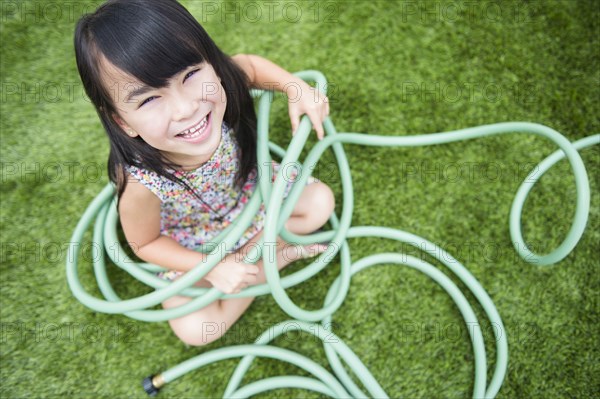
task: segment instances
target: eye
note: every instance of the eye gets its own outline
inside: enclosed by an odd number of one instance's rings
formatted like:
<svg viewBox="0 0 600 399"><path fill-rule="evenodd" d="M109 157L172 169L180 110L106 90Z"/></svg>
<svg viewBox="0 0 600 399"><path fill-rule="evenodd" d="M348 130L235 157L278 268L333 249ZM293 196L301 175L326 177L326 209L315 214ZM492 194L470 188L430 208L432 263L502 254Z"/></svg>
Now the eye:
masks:
<svg viewBox="0 0 600 399"><path fill-rule="evenodd" d="M190 77L194 75L194 74L200 70L198 67L197 69L195 69L187 73L184 78L183 81L184 82Z"/></svg>
<svg viewBox="0 0 600 399"><path fill-rule="evenodd" d="M158 97L156 96L153 96L149 97L143 100L140 104L138 108L142 107L143 106L156 98Z"/></svg>

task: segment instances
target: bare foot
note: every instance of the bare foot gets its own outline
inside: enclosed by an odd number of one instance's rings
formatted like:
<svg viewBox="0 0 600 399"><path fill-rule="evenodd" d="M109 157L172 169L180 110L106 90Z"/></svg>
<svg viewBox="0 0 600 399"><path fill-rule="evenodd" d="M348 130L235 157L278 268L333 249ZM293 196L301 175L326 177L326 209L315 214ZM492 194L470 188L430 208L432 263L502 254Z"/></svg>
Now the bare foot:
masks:
<svg viewBox="0 0 600 399"><path fill-rule="evenodd" d="M286 245L284 255L289 262L292 262L301 259L305 259L315 257L327 250L328 246L324 244L315 243L317 244L305 245L307 246L288 244L290 245Z"/></svg>
<svg viewBox="0 0 600 399"><path fill-rule="evenodd" d="M297 260L316 256L323 252L327 249L327 245L321 244L313 244L305 246L297 245L286 243L284 247L277 251L277 263L278 271ZM262 266L262 260L258 262L261 271L256 275L257 279L256 282L251 285L266 283L266 278L263 265Z"/></svg>

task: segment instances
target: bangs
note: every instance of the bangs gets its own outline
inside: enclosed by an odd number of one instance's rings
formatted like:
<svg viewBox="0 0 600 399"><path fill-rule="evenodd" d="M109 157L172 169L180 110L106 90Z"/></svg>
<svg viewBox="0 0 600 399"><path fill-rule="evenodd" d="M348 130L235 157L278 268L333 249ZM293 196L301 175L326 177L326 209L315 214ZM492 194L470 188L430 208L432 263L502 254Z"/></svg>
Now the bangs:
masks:
<svg viewBox="0 0 600 399"><path fill-rule="evenodd" d="M203 62L207 57L203 53L202 32L198 32L199 26L186 10L163 1L153 2L152 7L136 2L122 2L118 10L106 9L104 18L97 18L93 31L98 49L106 59L123 71L149 86L159 88L167 86L169 79L189 66Z"/></svg>
<svg viewBox="0 0 600 399"><path fill-rule="evenodd" d="M108 65L103 65L105 60L125 74L147 86L154 88L165 88L174 76L193 65L206 62L212 66L220 80L225 93L235 93L229 97L222 120L235 131L235 138L241 149L238 155L241 167L236 173L236 183L240 190L256 166L256 117L253 100L248 89L249 84L248 77L234 61L219 49L204 29L186 9L175 0L107 0L94 13L83 15L76 25L74 42L77 67L87 95L94 105L111 143L108 166L110 180L117 185L117 194L119 199L127 184L126 165L135 165L151 170L177 183L183 183L167 170L177 166L165 161L162 153L142 140L131 140L114 118L118 114L112 94L112 88L108 86L103 73Z"/></svg>

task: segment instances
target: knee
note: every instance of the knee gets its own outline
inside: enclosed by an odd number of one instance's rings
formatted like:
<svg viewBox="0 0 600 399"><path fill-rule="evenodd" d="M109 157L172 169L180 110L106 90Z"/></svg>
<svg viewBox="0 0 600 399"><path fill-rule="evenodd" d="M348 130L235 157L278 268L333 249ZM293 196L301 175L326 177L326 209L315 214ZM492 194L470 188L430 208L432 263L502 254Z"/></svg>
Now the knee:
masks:
<svg viewBox="0 0 600 399"><path fill-rule="evenodd" d="M312 197L312 208L316 212L318 212L321 225L325 224L332 214L335 208L335 197L330 187L323 183L319 182L313 184L316 184L314 195Z"/></svg>
<svg viewBox="0 0 600 399"><path fill-rule="evenodd" d="M200 326L196 325L190 326L172 326L172 329L176 336L186 345L199 347L207 345L221 338L224 332L220 330L220 326L216 323L210 322L203 322Z"/></svg>
<svg viewBox="0 0 600 399"><path fill-rule="evenodd" d="M200 341L193 337L189 337L185 338L183 337L179 337L182 342L187 346L192 346L197 347L206 345L207 343Z"/></svg>
<svg viewBox="0 0 600 399"><path fill-rule="evenodd" d="M207 345L215 341L217 338L206 337L201 334L196 334L198 335L178 335L179 339L184 343L189 346L192 346L199 347Z"/></svg>

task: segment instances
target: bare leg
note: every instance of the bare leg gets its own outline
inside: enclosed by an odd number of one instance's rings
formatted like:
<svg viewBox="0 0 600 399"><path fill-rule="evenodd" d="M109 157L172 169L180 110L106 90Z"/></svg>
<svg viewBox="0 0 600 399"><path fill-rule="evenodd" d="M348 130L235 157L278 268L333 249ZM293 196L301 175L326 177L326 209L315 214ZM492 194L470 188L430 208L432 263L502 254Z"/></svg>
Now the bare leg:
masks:
<svg viewBox="0 0 600 399"><path fill-rule="evenodd" d="M197 311L173 320L169 320L170 327L180 339L187 344L196 346L208 344L221 337L239 318L247 309L255 298L253 297L218 300ZM277 264L280 270L296 259L289 251L290 247L282 240L278 238ZM175 296L164 301L162 305L166 309L179 306L189 302L190 298L182 296ZM257 278L257 285L266 282L262 259L255 264L260 268ZM240 256L245 253L244 249L260 238L261 233L248 242L239 252ZM207 284L197 284L205 286ZM297 253L293 247L294 253Z"/></svg>
<svg viewBox="0 0 600 399"><path fill-rule="evenodd" d="M285 225L287 229L296 234L305 234L310 233L320 228L326 223L334 209L335 201L330 188L326 184L319 182L307 185L304 189L295 206L293 211ZM275 254L277 267L280 270L291 263L302 258L305 253L313 257L326 250L326 246L318 244L310 245L304 247L304 251L278 237L275 247L277 251L273 255L273 246L268 246L263 251L263 258L268 255L270 260ZM257 276L257 280L256 285L266 283L266 278L262 259L256 263L260 270ZM247 249L260 239L262 232L247 243L238 253L242 256L247 254ZM267 249L270 253L264 253Z"/></svg>
<svg viewBox="0 0 600 399"><path fill-rule="evenodd" d="M321 182L317 182L307 185L304 189L294 208L292 214L285 224L286 229L296 234L308 234L313 232L321 227L327 222L333 211L335 206L335 200L331 189L325 184Z"/></svg>
<svg viewBox="0 0 600 399"><path fill-rule="evenodd" d="M255 298L253 297L220 300L216 301L202 309L184 316L169 321L170 326L178 337L185 343L196 346L205 345L221 337L239 318L247 309ZM329 187L322 183L312 183L305 188L296 205L292 214L286 224L286 228L295 234L304 234L312 232L321 227L327 221L333 210L334 204L333 195ZM301 257L302 253L278 237L275 252L278 268L281 269ZM164 301L162 305L166 309L176 307L189 302L191 298L180 296L175 296ZM239 256L245 255L250 247L261 238L262 232L248 242L238 252ZM266 282L262 259L255 264L261 268L257 278L257 285ZM306 249L310 252L316 254L323 251L324 247L316 245Z"/></svg>

